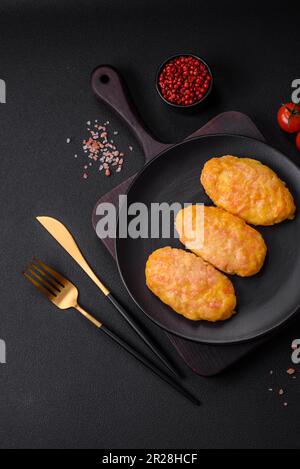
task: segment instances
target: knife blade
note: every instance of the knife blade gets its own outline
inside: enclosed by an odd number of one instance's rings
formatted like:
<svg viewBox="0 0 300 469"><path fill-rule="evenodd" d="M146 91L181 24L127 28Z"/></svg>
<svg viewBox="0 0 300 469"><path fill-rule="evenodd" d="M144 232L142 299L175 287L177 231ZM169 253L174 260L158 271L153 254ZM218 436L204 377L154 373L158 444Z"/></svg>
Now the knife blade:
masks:
<svg viewBox="0 0 300 469"><path fill-rule="evenodd" d="M51 217L41 216L37 217L37 219L42 225L51 235L65 250L77 263L86 273L91 279L101 290L107 297L110 292L106 287L100 280L93 271L85 259L80 250L75 240L67 228L59 221Z"/></svg>

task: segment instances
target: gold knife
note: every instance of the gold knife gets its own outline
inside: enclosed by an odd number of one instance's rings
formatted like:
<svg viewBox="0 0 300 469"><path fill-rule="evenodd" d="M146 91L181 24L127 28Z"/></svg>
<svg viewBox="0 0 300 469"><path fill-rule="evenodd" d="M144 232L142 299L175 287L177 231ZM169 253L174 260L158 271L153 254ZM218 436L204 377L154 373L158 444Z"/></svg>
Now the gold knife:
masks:
<svg viewBox="0 0 300 469"><path fill-rule="evenodd" d="M77 263L86 273L102 292L111 302L117 310L130 325L139 336L170 371L178 377L179 375L177 371L169 361L162 354L154 343L146 335L140 327L102 282L93 271L85 259L72 235L66 227L59 221L51 217L40 216L36 218L50 234Z"/></svg>

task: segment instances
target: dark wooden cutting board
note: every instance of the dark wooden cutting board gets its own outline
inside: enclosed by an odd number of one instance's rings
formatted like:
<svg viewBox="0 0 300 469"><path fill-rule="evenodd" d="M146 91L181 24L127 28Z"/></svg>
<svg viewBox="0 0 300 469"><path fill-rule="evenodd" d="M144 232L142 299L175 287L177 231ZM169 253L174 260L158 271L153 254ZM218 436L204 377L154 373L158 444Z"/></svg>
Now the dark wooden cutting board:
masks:
<svg viewBox="0 0 300 469"><path fill-rule="evenodd" d="M173 145L159 142L147 131L131 105L123 82L117 71L110 66L103 66L96 69L92 76L92 87L97 97L114 109L127 123L139 141L145 154L145 161L148 162L162 151ZM269 340L274 334L246 343L235 345L218 346L201 344L187 340L166 332L166 335L187 365L196 373L203 376L213 376L220 373L237 362L259 346ZM232 134L241 135L265 141L263 136L249 117L239 112L232 111L220 114L192 134L187 139L199 136L213 134ZM98 221L97 208L99 204L107 202L113 203L117 208L119 195L125 194L136 174L100 198L95 206L92 217L93 226L95 230ZM116 255L114 239L100 239L115 259ZM107 79L101 80L104 75Z"/></svg>

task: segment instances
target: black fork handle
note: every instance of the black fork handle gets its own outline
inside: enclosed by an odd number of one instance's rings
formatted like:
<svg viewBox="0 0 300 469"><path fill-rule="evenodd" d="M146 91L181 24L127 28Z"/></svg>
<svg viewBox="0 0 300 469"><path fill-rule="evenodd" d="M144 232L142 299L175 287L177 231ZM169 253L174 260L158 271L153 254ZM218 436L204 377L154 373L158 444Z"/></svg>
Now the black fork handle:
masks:
<svg viewBox="0 0 300 469"><path fill-rule="evenodd" d="M200 401L196 398L188 391L183 387L162 371L153 363L149 359L145 357L136 350L117 335L105 326L103 325L99 330L107 334L112 340L116 342L124 349L149 369L160 378L167 383L174 389L186 398L193 403L198 406L200 405Z"/></svg>

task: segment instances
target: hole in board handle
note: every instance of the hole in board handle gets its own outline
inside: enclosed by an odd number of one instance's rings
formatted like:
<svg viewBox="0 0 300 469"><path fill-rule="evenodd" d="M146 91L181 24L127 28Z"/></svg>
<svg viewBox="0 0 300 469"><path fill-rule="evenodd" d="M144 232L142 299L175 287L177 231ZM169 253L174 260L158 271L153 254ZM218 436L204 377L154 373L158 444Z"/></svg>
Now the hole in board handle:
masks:
<svg viewBox="0 0 300 469"><path fill-rule="evenodd" d="M101 75L99 79L102 84L107 84L110 80L109 76L105 74L103 75Z"/></svg>

